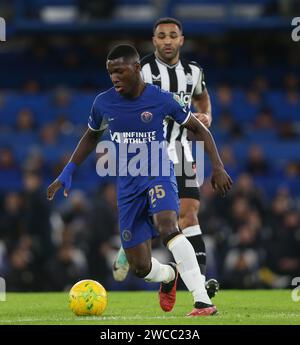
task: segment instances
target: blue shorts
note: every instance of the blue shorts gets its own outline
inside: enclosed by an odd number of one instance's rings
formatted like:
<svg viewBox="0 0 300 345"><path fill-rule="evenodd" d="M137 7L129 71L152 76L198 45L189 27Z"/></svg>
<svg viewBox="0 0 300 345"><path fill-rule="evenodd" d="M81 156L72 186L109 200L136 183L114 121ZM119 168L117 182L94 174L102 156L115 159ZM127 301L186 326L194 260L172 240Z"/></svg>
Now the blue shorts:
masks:
<svg viewBox="0 0 300 345"><path fill-rule="evenodd" d="M147 240L159 236L158 232L154 227L152 216L161 211L172 210L179 214L179 202L177 186L175 183L168 181L156 181L139 195L118 202L120 232L121 240L123 248L129 248L134 247Z"/></svg>

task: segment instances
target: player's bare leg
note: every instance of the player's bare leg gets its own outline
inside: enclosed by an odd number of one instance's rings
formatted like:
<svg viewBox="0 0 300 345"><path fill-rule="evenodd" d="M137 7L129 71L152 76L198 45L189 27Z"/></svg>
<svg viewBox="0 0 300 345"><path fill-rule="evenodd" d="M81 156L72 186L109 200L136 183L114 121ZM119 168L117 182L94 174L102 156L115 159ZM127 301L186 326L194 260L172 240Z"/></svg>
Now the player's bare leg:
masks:
<svg viewBox="0 0 300 345"><path fill-rule="evenodd" d="M192 245L195 251L198 263L208 295L211 298L215 296L219 289L219 283L214 279L210 279L205 283L206 267L206 251L201 229L198 220L198 216L200 205L200 201L195 199L189 198L181 198L180 201L179 226L183 234L185 235Z"/></svg>
<svg viewBox="0 0 300 345"><path fill-rule="evenodd" d="M205 245L202 237L202 233L199 224L198 219L198 215L200 204L198 200L190 198L181 198L180 201L179 226L183 233L188 239L191 243L195 251L197 260L199 265L202 277L202 281L205 285L208 295L211 298L215 296L219 289L219 283L214 279L210 279L205 283L206 266L206 258ZM127 260L126 255L122 247L119 250L113 265L113 276L116 281L121 281L125 280L128 274L129 270L129 265Z"/></svg>

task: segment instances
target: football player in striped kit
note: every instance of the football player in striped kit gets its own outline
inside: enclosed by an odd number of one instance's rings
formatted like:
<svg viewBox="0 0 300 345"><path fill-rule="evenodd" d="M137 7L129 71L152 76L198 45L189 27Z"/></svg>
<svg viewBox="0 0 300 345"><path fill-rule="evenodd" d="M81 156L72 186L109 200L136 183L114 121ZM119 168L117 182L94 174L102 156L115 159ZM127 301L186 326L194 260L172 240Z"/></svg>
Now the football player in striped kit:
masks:
<svg viewBox="0 0 300 345"><path fill-rule="evenodd" d="M153 33L153 43L156 51L141 60L143 78L145 82L157 85L164 90L175 93L185 105L193 105L196 111L195 115L206 127L210 127L212 121L210 97L205 85L204 74L202 69L196 62L183 59L180 55L180 49L184 43L182 25L176 18L161 18L154 24ZM180 201L179 224L181 230L193 246L207 292L210 298L215 296L219 288L219 284L214 278L205 282L206 268L206 252L201 229L198 220L200 201L199 185L195 173L195 165L188 138L187 129L177 123L172 118L164 123L165 138L168 142L168 154L174 165L178 187ZM122 281L126 278L129 268L125 253L121 247L113 265L113 275L116 281ZM189 187L187 187L186 181L189 181ZM186 167L189 172L186 174ZM185 169L182 169L184 163Z"/></svg>

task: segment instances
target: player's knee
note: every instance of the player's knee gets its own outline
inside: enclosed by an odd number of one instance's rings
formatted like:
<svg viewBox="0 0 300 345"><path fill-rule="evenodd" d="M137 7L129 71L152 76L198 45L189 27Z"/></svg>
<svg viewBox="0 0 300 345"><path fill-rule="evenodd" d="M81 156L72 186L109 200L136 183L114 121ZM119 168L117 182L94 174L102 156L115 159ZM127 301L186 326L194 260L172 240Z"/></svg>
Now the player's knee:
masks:
<svg viewBox="0 0 300 345"><path fill-rule="evenodd" d="M147 263L149 262L145 263L141 262L142 263L137 263L130 265L130 268L134 275L138 277L139 278L143 278L148 275L151 269L151 262Z"/></svg>
<svg viewBox="0 0 300 345"><path fill-rule="evenodd" d="M161 217L157 222L157 224L156 225L159 232L162 236L165 236L170 234L177 230L177 223L174 219L167 217Z"/></svg>

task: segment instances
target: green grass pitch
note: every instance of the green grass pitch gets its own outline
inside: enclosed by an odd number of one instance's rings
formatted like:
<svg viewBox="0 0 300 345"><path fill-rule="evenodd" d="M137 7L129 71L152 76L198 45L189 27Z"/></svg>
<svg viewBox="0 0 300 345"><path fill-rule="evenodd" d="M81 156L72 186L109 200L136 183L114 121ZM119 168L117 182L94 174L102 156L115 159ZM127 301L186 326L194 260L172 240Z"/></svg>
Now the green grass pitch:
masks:
<svg viewBox="0 0 300 345"><path fill-rule="evenodd" d="M6 301L0 302L0 325L7 325L59 325L78 325L82 324L107 325L233 325L300 325L300 303L292 300L290 290L255 290L249 291L232 290L230 291L221 291L213 300L219 311L219 315L207 317L189 318L184 315L192 309L192 301L191 296L188 292L178 291L176 304L172 312L166 313L160 310L156 292L108 292L108 307L102 316L96 317L77 317L68 308L68 293L7 293Z"/></svg>

